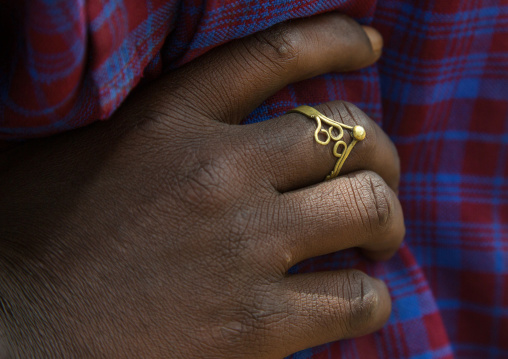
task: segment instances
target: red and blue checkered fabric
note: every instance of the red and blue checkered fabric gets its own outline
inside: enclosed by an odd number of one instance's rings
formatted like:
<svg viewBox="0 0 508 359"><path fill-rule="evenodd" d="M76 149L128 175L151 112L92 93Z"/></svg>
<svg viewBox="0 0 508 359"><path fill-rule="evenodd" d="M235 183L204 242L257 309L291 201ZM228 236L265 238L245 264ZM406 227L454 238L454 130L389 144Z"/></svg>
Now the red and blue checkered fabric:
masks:
<svg viewBox="0 0 508 359"><path fill-rule="evenodd" d="M379 64L359 72L347 74L330 74L289 86L267 101L249 116L247 123L266 120L300 104L315 104L344 98L356 104L384 127L398 147L402 166L400 197L404 208L407 228L406 241L395 258L385 263L367 262L354 249L303 262L292 270L300 272L356 267L383 279L390 289L393 299L393 313L389 322L380 332L361 338L332 343L294 354L291 358L508 358L508 0L182 0L88 0L29 0L0 4L1 49L0 54L0 134L2 139L18 139L49 135L88 124L98 119L107 119L141 80L157 77L164 70L174 68L229 40L251 34L282 21L330 11L340 11L379 29L385 38L384 54Z"/></svg>

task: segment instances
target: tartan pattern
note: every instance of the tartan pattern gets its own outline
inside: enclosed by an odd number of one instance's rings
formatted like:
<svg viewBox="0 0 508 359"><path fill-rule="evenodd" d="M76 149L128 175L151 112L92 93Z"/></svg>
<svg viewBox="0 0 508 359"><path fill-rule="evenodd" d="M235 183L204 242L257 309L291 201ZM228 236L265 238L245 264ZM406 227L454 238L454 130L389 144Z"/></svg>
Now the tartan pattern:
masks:
<svg viewBox="0 0 508 359"><path fill-rule="evenodd" d="M7 30L2 32L2 48L12 56L0 55L0 134L3 139L30 138L60 132L109 117L133 87L143 79L155 78L164 70L176 68L220 44L258 31L285 20L335 10L348 14L363 23L371 23L382 32L385 40L384 56L376 66L351 74L329 74L289 86L265 102L246 119L247 123L266 120L298 105L345 99L356 104L384 127L398 147L402 169L400 192L407 228L406 240L396 257L385 263L367 262L354 249L306 261L293 268L292 273L357 267L387 282L393 299L393 312L388 324L379 332L365 337L328 344L291 355L295 359L320 358L508 358L508 2L504 0L309 0L294 1L274 0L154 0L142 2L134 0L54 1L31 0L17 5L0 4L0 21Z"/></svg>

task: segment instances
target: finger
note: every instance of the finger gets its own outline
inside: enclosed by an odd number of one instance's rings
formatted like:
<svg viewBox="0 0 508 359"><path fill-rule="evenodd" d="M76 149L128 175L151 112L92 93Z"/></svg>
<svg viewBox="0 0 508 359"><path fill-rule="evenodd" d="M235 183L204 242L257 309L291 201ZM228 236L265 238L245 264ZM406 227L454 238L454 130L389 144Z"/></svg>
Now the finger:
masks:
<svg viewBox="0 0 508 359"><path fill-rule="evenodd" d="M294 82L332 71L348 71L358 69L374 63L380 56L382 45L382 38L374 28L363 27L348 17L334 13L330 13L309 18L283 23L252 36L237 40L218 48L194 61L180 71L171 74L170 81L186 90L183 96L191 106L199 103L201 109L218 120L230 123L238 123L264 100L288 84Z"/></svg>
<svg viewBox="0 0 508 359"><path fill-rule="evenodd" d="M334 140L325 146L316 142L314 135L317 126L316 121L298 113L290 113L275 119L261 123L245 126L234 131L250 133L235 136L246 141L251 141L255 151L265 155L259 156L252 156L252 161L258 161L254 166L258 169L259 176L267 179L280 193L322 182L332 170L339 159L333 155ZM364 113L354 105L346 102L338 101L315 106L318 111L331 119L350 126L361 126L365 129L366 137L355 145L344 162L340 175L346 174L360 170L368 170L378 173L396 193L400 177L400 167L398 154L393 143L382 129ZM352 140L350 132L346 129L343 140L350 146ZM324 130L330 127L323 123Z"/></svg>
<svg viewBox="0 0 508 359"><path fill-rule="evenodd" d="M288 348L284 345L288 351L295 352L303 349L338 340L362 336L373 332L381 328L388 319L391 311L391 300L387 289L384 283L356 270L346 270L334 272L327 272L289 276L281 284L279 296L284 303L287 315L278 321L271 329L274 337L280 340L280 344L287 343L294 343L295 347Z"/></svg>
<svg viewBox="0 0 508 359"><path fill-rule="evenodd" d="M305 259L354 247L359 247L366 250L365 254L374 260L387 260L398 250L405 233L404 221L401 205L396 195L376 173L365 171L359 171L340 177L333 181L327 181L316 186L286 193L279 198L278 205L280 209L278 213L285 213L286 217L277 223L277 232L284 234L285 243L279 244L290 252L287 261L288 268Z"/></svg>

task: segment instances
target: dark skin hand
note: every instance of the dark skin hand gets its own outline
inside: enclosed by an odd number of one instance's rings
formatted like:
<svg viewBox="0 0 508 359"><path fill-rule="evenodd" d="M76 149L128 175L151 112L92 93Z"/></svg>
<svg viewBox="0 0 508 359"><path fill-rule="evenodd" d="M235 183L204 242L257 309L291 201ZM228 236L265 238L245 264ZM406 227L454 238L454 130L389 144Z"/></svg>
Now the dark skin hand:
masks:
<svg viewBox="0 0 508 359"><path fill-rule="evenodd" d="M288 268L307 258L357 246L374 260L386 260L398 249L404 234L403 214L396 194L399 178L399 165L396 150L384 132L354 105L340 101L315 106L324 114L346 124L364 126L368 137L354 148L338 178L322 182L335 164L330 147L314 143L315 122L300 114L290 114L256 125L237 126L239 122L266 98L288 84L326 72L354 70L371 64L378 59L382 44L378 32L334 13L291 22L222 46L132 95L110 120L61 135L20 144L0 155L0 322L4 358L281 358L296 351L334 340L365 335L382 327L390 313L390 296L384 283L356 270L287 275Z"/></svg>

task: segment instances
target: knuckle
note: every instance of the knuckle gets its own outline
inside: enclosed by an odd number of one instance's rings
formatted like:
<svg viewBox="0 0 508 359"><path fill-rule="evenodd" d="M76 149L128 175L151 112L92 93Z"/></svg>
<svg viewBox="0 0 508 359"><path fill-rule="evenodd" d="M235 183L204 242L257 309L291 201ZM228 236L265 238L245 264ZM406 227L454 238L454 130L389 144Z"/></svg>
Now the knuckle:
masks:
<svg viewBox="0 0 508 359"><path fill-rule="evenodd" d="M367 135L364 141L362 141L362 146L368 146L366 151L361 151L371 154L376 148L378 141L376 134L377 130L373 121L360 109L355 105L346 101L339 100L328 103L322 104L328 112L332 114L335 119L345 124L352 126L358 125L364 127ZM355 154L354 150L351 155Z"/></svg>
<svg viewBox="0 0 508 359"><path fill-rule="evenodd" d="M279 24L267 30L259 33L253 36L255 43L254 47L259 55L261 55L260 61L264 63L267 59L270 64L280 67L286 67L289 63L296 62L301 51L302 43L302 36L300 32L295 26L291 26L287 24Z"/></svg>
<svg viewBox="0 0 508 359"><path fill-rule="evenodd" d="M374 127L373 122L365 113L354 104L346 101L339 101L339 111L341 114L341 116L348 118L353 125L359 125L364 127L367 133L374 134L376 131ZM371 137L369 142L376 141L377 136L369 136ZM373 148L375 148L375 142L372 143L368 145Z"/></svg>
<svg viewBox="0 0 508 359"><path fill-rule="evenodd" d="M265 289L258 288L259 292L250 299L242 302L239 301L230 305L219 314L219 320L211 331L214 346L230 353L236 353L239 349L243 353L259 350L261 341L266 343L270 335L271 327L278 319L272 304L269 303L275 300ZM268 350L267 346L264 350Z"/></svg>
<svg viewBox="0 0 508 359"><path fill-rule="evenodd" d="M205 149L198 152L194 155L198 157L192 160L192 165L187 167L176 182L177 190L181 197L188 203L192 204L196 210L203 210L208 211L212 209L216 210L222 207L235 195L231 190L239 187L234 184L237 178L236 165L234 159L229 156L220 153L216 154L210 152Z"/></svg>
<svg viewBox="0 0 508 359"><path fill-rule="evenodd" d="M352 126L358 125L363 127L367 135L361 143L362 151L352 151L350 155L353 161L359 163L372 163L377 157L373 155L378 152L381 146L384 147L389 146L388 152L392 155L391 161L393 161L394 167L390 166L389 184L397 191L400 180L400 158L397 149L394 144L379 126L366 114L354 104L344 101L336 101L328 108L343 122Z"/></svg>
<svg viewBox="0 0 508 359"><path fill-rule="evenodd" d="M234 212L229 219L228 224L223 230L225 239L223 242L222 255L225 261L242 259L253 270L259 267L262 262L260 262L257 254L256 247L260 233L256 231L257 227L257 214L255 210L249 206L239 206L234 208Z"/></svg>
<svg viewBox="0 0 508 359"><path fill-rule="evenodd" d="M209 199L214 199L218 197L218 192L220 192L223 185L225 174L220 171L221 165L215 160L210 159L201 161L186 175L186 187L184 191L187 195L187 198L195 204L201 203Z"/></svg>
<svg viewBox="0 0 508 359"><path fill-rule="evenodd" d="M376 219L379 227L384 228L389 227L393 206L393 197L390 189L381 177L377 175L373 176L367 176L366 180L367 180L371 188L371 198L374 204L374 208L371 213L372 217Z"/></svg>
<svg viewBox="0 0 508 359"><path fill-rule="evenodd" d="M394 197L389 187L380 176L373 172L364 172L357 176L350 176L350 182L351 190L359 215L366 226L369 227L372 233L386 230L390 228L393 222Z"/></svg>
<svg viewBox="0 0 508 359"><path fill-rule="evenodd" d="M240 321L236 320L232 320L215 327L212 331L213 341L218 348L228 348L228 350L242 346L250 341L249 339L254 336L254 328L247 323Z"/></svg>
<svg viewBox="0 0 508 359"><path fill-rule="evenodd" d="M352 336L359 332L364 328L369 327L376 315L379 305L380 300L379 295L372 283L370 278L364 273L358 270L350 270L346 271L339 288L342 293L342 302L338 307L340 312L336 314L341 317L337 322L339 323L344 337Z"/></svg>

